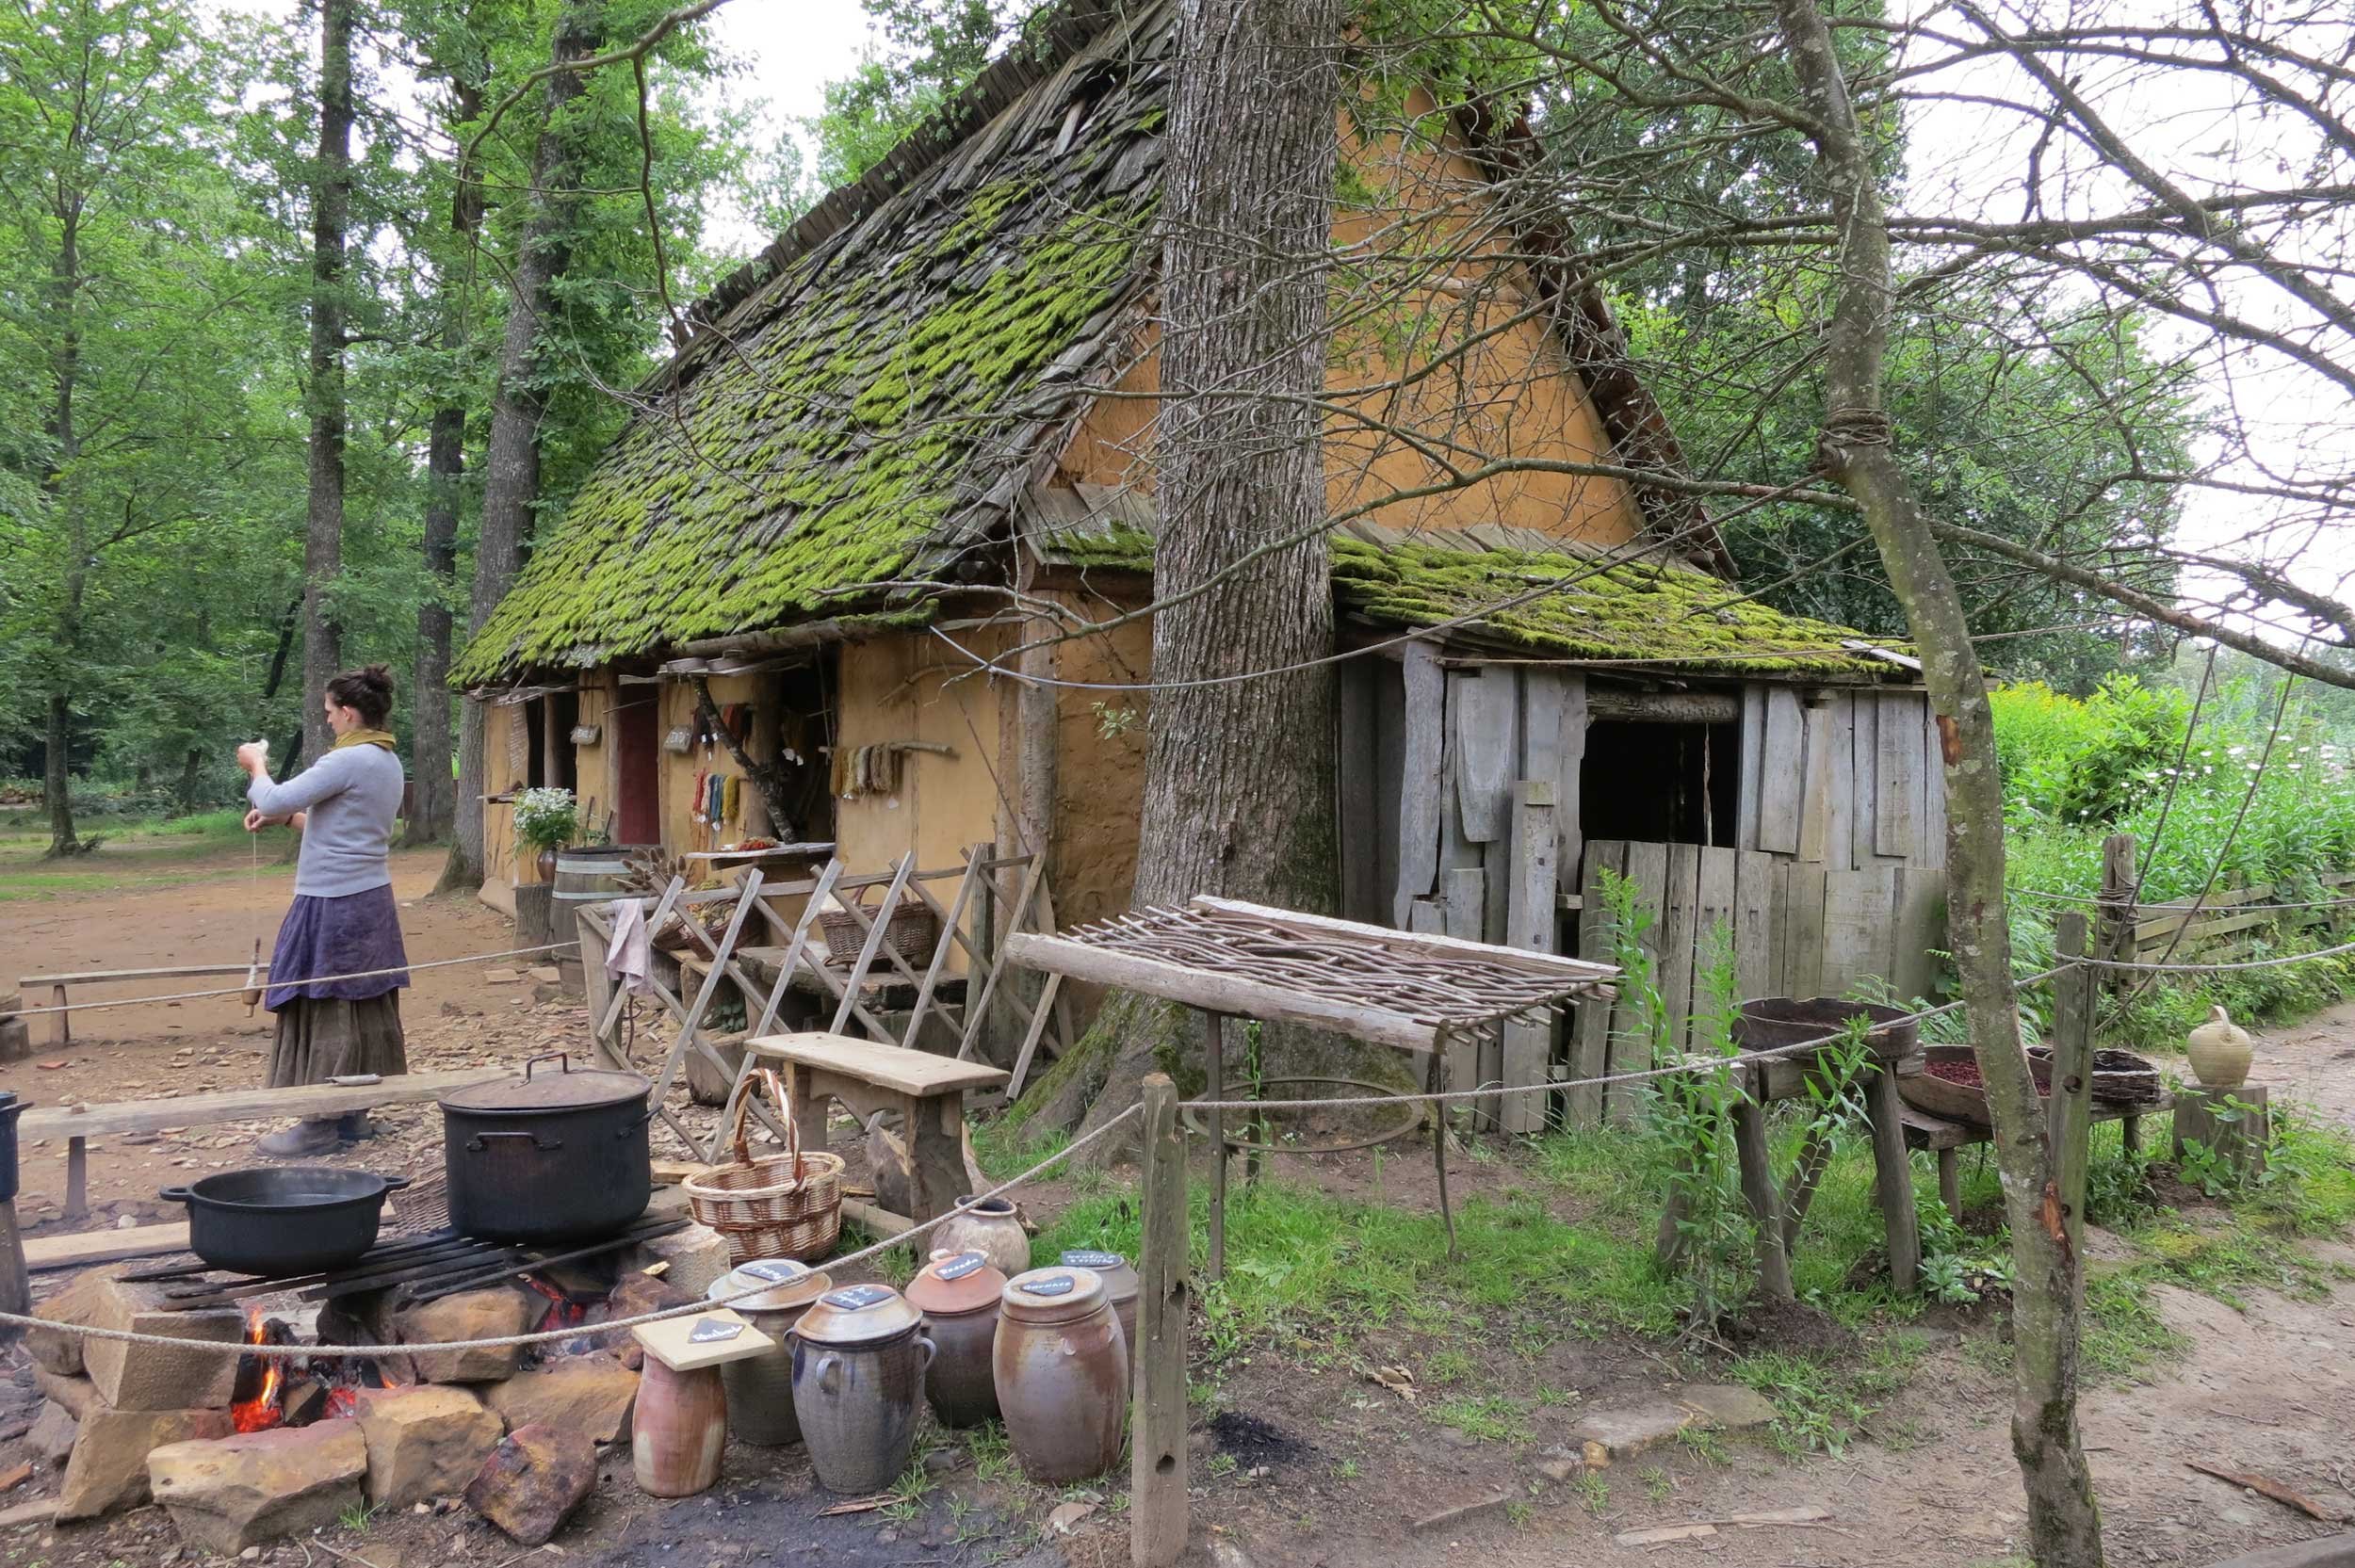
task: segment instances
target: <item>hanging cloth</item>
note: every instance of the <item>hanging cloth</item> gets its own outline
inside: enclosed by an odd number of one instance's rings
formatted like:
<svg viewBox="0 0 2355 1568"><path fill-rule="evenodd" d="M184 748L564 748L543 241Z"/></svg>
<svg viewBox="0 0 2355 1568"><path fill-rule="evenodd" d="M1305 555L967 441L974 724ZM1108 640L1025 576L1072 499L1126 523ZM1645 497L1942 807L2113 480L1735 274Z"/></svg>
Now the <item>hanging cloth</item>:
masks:
<svg viewBox="0 0 2355 1568"><path fill-rule="evenodd" d="M616 900L612 933L604 959L605 973L631 994L643 995L651 992L650 935L642 900L635 898Z"/></svg>

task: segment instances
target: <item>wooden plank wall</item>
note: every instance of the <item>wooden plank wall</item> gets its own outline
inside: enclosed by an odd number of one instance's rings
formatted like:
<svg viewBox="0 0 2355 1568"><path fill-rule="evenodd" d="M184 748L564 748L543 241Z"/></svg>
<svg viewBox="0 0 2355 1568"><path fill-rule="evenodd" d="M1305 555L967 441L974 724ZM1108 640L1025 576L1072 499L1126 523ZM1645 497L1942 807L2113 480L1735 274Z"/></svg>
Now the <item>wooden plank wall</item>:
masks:
<svg viewBox="0 0 2355 1568"><path fill-rule="evenodd" d="M1744 687L1742 760L1736 843L1740 849L1792 855L1842 872L1895 866L1942 866L1944 851L1944 787L1926 696L1918 690L1806 688L1754 681Z"/></svg>
<svg viewBox="0 0 2355 1568"><path fill-rule="evenodd" d="M1872 978L1906 997L1929 994L1944 939L1942 873L1906 865L1843 872L1762 851L1597 839L1588 844L1581 889L1588 955L1605 959L1600 874L1605 869L1636 881L1639 907L1653 917L1642 944L1680 1048L1696 1043L1689 1018L1720 1004L1706 985L1714 933L1722 930L1733 940L1735 1000L1770 995L1839 995ZM1572 1079L1627 1069L1639 1050L1640 1023L1631 998L1623 996L1607 1023L1589 1019L1576 1034L1568 1059ZM1584 1100L1572 1098L1573 1118Z"/></svg>

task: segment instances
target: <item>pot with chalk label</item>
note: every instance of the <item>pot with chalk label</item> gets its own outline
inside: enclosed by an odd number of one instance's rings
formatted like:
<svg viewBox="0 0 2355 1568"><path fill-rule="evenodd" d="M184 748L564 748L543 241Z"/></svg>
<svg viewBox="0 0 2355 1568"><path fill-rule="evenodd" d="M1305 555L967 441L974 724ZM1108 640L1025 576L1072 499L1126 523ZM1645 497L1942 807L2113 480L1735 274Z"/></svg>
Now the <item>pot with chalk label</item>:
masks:
<svg viewBox="0 0 2355 1568"><path fill-rule="evenodd" d="M1059 1484L1102 1474L1117 1461L1121 1449L1129 1383L1127 1351L1101 1276L1085 1269L1057 1267L1025 1272L1009 1281L1000 1299L1000 1317L994 1350L995 1382L1004 1425L1024 1474L1035 1482Z"/></svg>
<svg viewBox="0 0 2355 1568"><path fill-rule="evenodd" d="M937 1348L926 1379L926 1394L937 1419L950 1429L976 1426L999 1415L992 1358L1005 1276L979 1251L949 1252L934 1251L929 1263L908 1283L906 1298L924 1314L926 1333Z"/></svg>
<svg viewBox="0 0 2355 1568"><path fill-rule="evenodd" d="M863 1284L827 1292L806 1310L793 1335L792 1385L796 1416L820 1482L833 1493L866 1495L886 1488L905 1468L912 1447L927 1368L934 1353L932 1341L921 1334L922 1317L898 1291L883 1285Z"/></svg>
<svg viewBox="0 0 2355 1568"><path fill-rule="evenodd" d="M729 1428L734 1437L754 1446L781 1447L803 1441L792 1393L792 1334L812 1304L832 1288L831 1277L789 1259L747 1262L713 1282L706 1293L711 1301L722 1302L776 1343L763 1355L725 1364L722 1368L728 1404Z"/></svg>
<svg viewBox="0 0 2355 1568"><path fill-rule="evenodd" d="M1084 1269L1097 1273L1105 1282L1107 1295L1123 1333L1123 1342L1132 1366L1136 1355L1137 1303L1141 1283L1135 1269L1120 1253L1092 1249L1064 1250L1058 1260L1063 1267Z"/></svg>

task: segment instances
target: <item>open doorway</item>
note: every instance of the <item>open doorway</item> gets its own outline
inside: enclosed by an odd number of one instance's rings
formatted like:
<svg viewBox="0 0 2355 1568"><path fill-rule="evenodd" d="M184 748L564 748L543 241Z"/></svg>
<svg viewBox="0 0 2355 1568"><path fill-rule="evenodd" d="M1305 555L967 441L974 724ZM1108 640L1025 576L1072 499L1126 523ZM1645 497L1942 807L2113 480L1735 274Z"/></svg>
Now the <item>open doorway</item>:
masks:
<svg viewBox="0 0 2355 1568"><path fill-rule="evenodd" d="M1579 786L1583 838L1731 847L1736 843L1741 726L1736 721L1713 724L1600 719L1590 725Z"/></svg>

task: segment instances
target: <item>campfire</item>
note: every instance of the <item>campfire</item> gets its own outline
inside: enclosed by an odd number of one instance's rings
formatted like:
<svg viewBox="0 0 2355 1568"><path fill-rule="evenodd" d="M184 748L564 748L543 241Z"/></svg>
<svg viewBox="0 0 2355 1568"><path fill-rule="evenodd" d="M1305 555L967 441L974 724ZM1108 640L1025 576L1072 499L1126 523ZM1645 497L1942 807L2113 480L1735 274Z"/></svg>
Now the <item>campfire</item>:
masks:
<svg viewBox="0 0 2355 1568"><path fill-rule="evenodd" d="M349 1415L356 1410L358 1389L388 1386L388 1381L373 1359L317 1356L304 1365L291 1358L251 1356L240 1357L230 1407L233 1429L239 1433L257 1432ZM248 1306L246 1345L275 1346L298 1343L293 1329L282 1319L266 1316L258 1307Z"/></svg>

